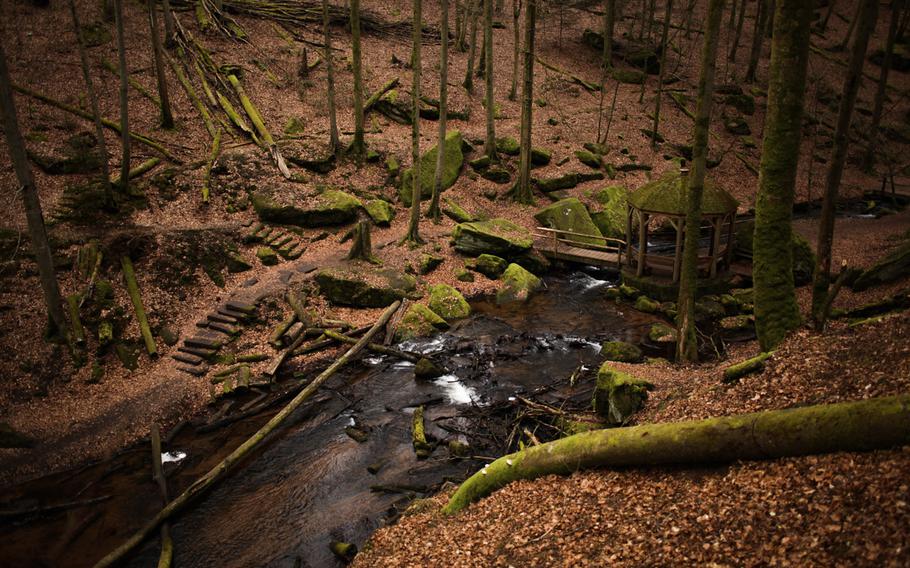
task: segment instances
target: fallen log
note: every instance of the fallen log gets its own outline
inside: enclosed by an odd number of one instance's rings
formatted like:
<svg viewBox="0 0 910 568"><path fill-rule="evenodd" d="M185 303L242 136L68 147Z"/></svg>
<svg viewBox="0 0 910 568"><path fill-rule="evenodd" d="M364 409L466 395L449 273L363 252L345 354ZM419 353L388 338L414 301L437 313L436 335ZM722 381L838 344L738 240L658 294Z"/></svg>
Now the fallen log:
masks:
<svg viewBox="0 0 910 568"><path fill-rule="evenodd" d="M400 304L396 301L384 311L382 315L358 343L351 348L311 382L267 423L223 460L195 482L185 491L173 500L123 544L96 563L95 568L101 568L114 565L137 546L167 519L184 509L193 499L202 495L254 450L266 437L280 426L299 407L317 391L319 387L359 353L383 327Z"/></svg>
<svg viewBox="0 0 910 568"><path fill-rule="evenodd" d="M123 256L121 260L124 278L127 288L129 296L133 305L140 331L147 350L150 356L157 356L157 348L153 337L151 333L145 310L142 301L132 262L128 256Z"/></svg>
<svg viewBox="0 0 910 568"><path fill-rule="evenodd" d="M132 75L128 75L127 80L130 86L132 86L135 90L157 106L160 110L161 106L161 102L160 99L147 90L144 86L135 79ZM101 66L116 77L119 77L119 70L116 65L105 58L101 58Z"/></svg>
<svg viewBox="0 0 910 568"><path fill-rule="evenodd" d="M567 475L580 469L685 464L724 463L739 460L757 460L842 451L865 451L910 444L910 394L898 396L868 399L863 401L814 406L674 423L651 424L586 432L523 450L497 459L466 480L453 495L443 509L443 514L452 514L513 481L521 479L532 479L551 474Z"/></svg>
<svg viewBox="0 0 910 568"><path fill-rule="evenodd" d="M368 97L364 104L363 111L365 115L379 100L387 92L395 88L399 85L399 78L397 77L390 80L386 83L378 90Z"/></svg>
<svg viewBox="0 0 910 568"><path fill-rule="evenodd" d="M196 92L180 65L172 58L167 57L168 61L174 73L193 105L198 111L209 134L214 138L216 133L212 116Z"/></svg>
<svg viewBox="0 0 910 568"><path fill-rule="evenodd" d="M128 177L130 180L150 171L158 165L161 161L159 157L154 157L143 162L137 166L129 170ZM120 186L122 181L119 173L111 176L110 181L113 186Z"/></svg>
<svg viewBox="0 0 910 568"><path fill-rule="evenodd" d="M150 433L153 470L153 480L157 483L162 499L163 505L166 506L169 500L168 495L166 479L163 470L161 458L161 442L159 428L157 424L153 424ZM173 551L173 541L171 536L169 523L164 522L161 526L160 530L161 538L161 550L158 563L158 568L168 568L172 565Z"/></svg>
<svg viewBox="0 0 910 568"><path fill-rule="evenodd" d="M402 351L382 345L371 343L366 347L371 351L381 354L393 356L415 364L423 357L414 353L406 352ZM325 329L323 334L329 338L342 343L357 344L357 339L329 329Z"/></svg>
<svg viewBox="0 0 910 568"><path fill-rule="evenodd" d="M264 120L258 110L247 95L237 76L233 74L229 74L228 79L231 85L234 89L244 109L251 120L262 141L266 146L270 154L283 177L290 179L291 175L276 143L265 125Z"/></svg>
<svg viewBox="0 0 910 568"><path fill-rule="evenodd" d="M764 364L767 359L771 357L772 352L764 352L756 356L745 360L735 364L731 365L724 370L724 375L723 382L728 383L736 382L741 378L752 373L759 372L764 368Z"/></svg>

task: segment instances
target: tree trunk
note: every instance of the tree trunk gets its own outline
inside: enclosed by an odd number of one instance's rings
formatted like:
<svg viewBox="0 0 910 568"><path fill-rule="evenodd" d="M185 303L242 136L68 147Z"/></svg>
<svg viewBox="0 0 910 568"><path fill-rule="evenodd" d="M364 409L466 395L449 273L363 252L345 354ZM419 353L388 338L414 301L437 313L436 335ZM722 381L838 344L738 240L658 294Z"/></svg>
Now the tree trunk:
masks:
<svg viewBox="0 0 910 568"><path fill-rule="evenodd" d="M776 8L776 0L767 0L766 13L766 18L764 32L765 37L769 39L772 37L772 32L775 18Z"/></svg>
<svg viewBox="0 0 910 568"><path fill-rule="evenodd" d="M714 77L724 0L710 0L709 4L702 50L702 57L698 88L698 94L693 145L693 168L686 181L687 207L685 239L679 289L677 357L682 362L694 362L698 358L695 324L695 301L697 289L699 234L710 122L713 98Z"/></svg>
<svg viewBox="0 0 910 568"><path fill-rule="evenodd" d="M658 143L658 133L660 117L663 83L665 74L666 60L666 54L668 50L668 35L672 12L672 6L673 0L666 0L665 15L661 37L661 57L657 92L655 102L655 111L653 125L653 134L651 138L651 146L654 150Z"/></svg>
<svg viewBox="0 0 910 568"><path fill-rule="evenodd" d="M791 220L800 150L803 108L811 26L812 7L803 0L779 0L774 33L772 39L767 110L765 122L755 220L753 256L753 274L756 328L762 351L769 351L778 345L783 338L800 324L800 314L796 300L792 267L792 233Z"/></svg>
<svg viewBox="0 0 910 568"><path fill-rule="evenodd" d="M861 14L863 10L863 4L861 1L856 9L856 13L851 21L846 33L841 42L837 47L838 50L845 50L849 43L857 24L861 18Z"/></svg>
<svg viewBox="0 0 910 568"><path fill-rule="evenodd" d="M154 59L158 91L161 109L160 126L166 129L170 129L174 127L174 121L170 106L167 82L158 25L157 11L155 0L148 0L150 32Z"/></svg>
<svg viewBox="0 0 910 568"><path fill-rule="evenodd" d="M485 80L486 134L484 152L492 160L496 160L496 149L494 115L494 88L493 65L493 41L492 26L493 22L492 5L492 0L484 0L484 37L485 51L484 56Z"/></svg>
<svg viewBox="0 0 910 568"><path fill-rule="evenodd" d="M511 87L508 97L509 101L515 101L517 97L517 90L519 71L520 48L521 38L520 28L521 0L513 0L513 67Z"/></svg>
<svg viewBox="0 0 910 568"><path fill-rule="evenodd" d="M442 181L445 162L445 142L447 126L447 101L448 91L447 87L448 71L448 45L449 41L448 32L448 0L441 0L441 24L440 84L439 103L438 148L433 190L428 215L437 224L441 222L441 215L439 201L442 190Z"/></svg>
<svg viewBox="0 0 910 568"><path fill-rule="evenodd" d="M420 131L420 118L419 114L421 79L421 50L422 0L413 0L413 12L412 56L411 58L413 75L412 86L412 192L411 197L412 201L408 229L403 241L417 244L422 242L419 232L419 224L422 186L421 188ZM439 146L438 151L440 155L444 153L444 146Z"/></svg>
<svg viewBox="0 0 910 568"><path fill-rule="evenodd" d="M616 0L605 0L604 5L604 20L603 39L602 66L606 69L612 68L612 47L614 28L615 24Z"/></svg>
<svg viewBox="0 0 910 568"><path fill-rule="evenodd" d="M365 154L364 125L363 92L361 61L361 37L360 14L360 0L351 0L350 17L352 36L352 50L354 91L353 95L355 130L352 151L357 160L361 161Z"/></svg>
<svg viewBox="0 0 910 568"><path fill-rule="evenodd" d="M761 49L764 36L763 30L767 16L767 4L768 0L756 0L757 10L749 61L745 77L747 83L755 83L755 76L761 53Z"/></svg>
<svg viewBox="0 0 910 568"><path fill-rule="evenodd" d="M740 460L761 460L844 451L865 451L895 447L910 443L910 394L851 402L786 409L693 421L654 424L590 431L536 446L500 458L489 464L462 484L442 510L444 514L452 514L515 480L536 478L551 474L567 475L582 469L639 467L643 466L724 463Z"/></svg>
<svg viewBox="0 0 910 568"><path fill-rule="evenodd" d="M891 8L892 11L888 34L875 97L873 113L869 130L867 147L863 162L863 169L868 173L872 173L875 161L875 153L879 127L882 113L897 31L899 18L903 8L904 0L893 0Z"/></svg>
<svg viewBox="0 0 910 568"><path fill-rule="evenodd" d="M88 98L91 104L93 119L102 169L102 175L101 184L104 191L105 206L110 209L115 209L115 204L112 185L110 179L109 156L107 150L101 115L91 76L89 62L79 19L74 0L69 0L69 6L74 28L76 34L82 72Z"/></svg>
<svg viewBox="0 0 910 568"><path fill-rule="evenodd" d="M746 0L742 0L732 45L729 54L728 61L734 64L734 79L735 77L735 62L743 27L746 8Z"/></svg>
<svg viewBox="0 0 910 568"><path fill-rule="evenodd" d="M816 251L817 257L813 280L812 312L815 319L825 302L829 283L832 245L834 226L835 204L847 156L851 118L862 75L862 69L870 37L875 27L878 8L878 0L862 0L860 13L857 15L858 23L857 33L845 79L834 137L834 146L827 176L820 220Z"/></svg>
<svg viewBox="0 0 910 568"><path fill-rule="evenodd" d="M827 26L831 16L833 14L836 3L836 0L830 0L829 3L828 9L826 13L824 18L821 23L819 29L823 35L826 30Z"/></svg>
<svg viewBox="0 0 910 568"><path fill-rule="evenodd" d="M468 18L470 21L470 43L469 52L465 76L463 83L464 88L471 94L473 91L473 73L476 53L477 39L477 30L478 26L476 14L477 0L468 0Z"/></svg>
<svg viewBox="0 0 910 568"><path fill-rule="evenodd" d="M174 19L170 4L170 0L163 0L164 20L164 25L165 35L164 46L169 49L173 48L177 45L176 38Z"/></svg>
<svg viewBox="0 0 910 568"><path fill-rule="evenodd" d="M48 240L41 206L26 154L25 147L18 124L10 77L2 42L0 42L0 111L8 149L21 191L25 209L30 239L38 270L48 316L50 335L64 334L66 327L66 322L62 305L62 300L54 269L52 254Z"/></svg>
<svg viewBox="0 0 910 568"><path fill-rule="evenodd" d="M329 20L328 0L322 0L323 33L324 37L324 57L326 65L327 83L327 99L330 127L330 140L329 144L331 153L337 156L341 149L338 130L335 97L334 68Z"/></svg>
<svg viewBox="0 0 910 568"><path fill-rule="evenodd" d="M348 260L364 260L373 263L377 262L372 252L370 225L370 221L362 220L353 229L352 247L347 257ZM294 309L296 314L298 309ZM300 319L300 313L297 318ZM302 319L299 321L306 321Z"/></svg>
<svg viewBox="0 0 910 568"><path fill-rule="evenodd" d="M530 184L530 176L532 137L532 108L536 19L536 10L537 0L526 0L525 15L524 61L524 71L521 108L519 180L515 199L521 203L529 204L533 202Z"/></svg>
<svg viewBox="0 0 910 568"><path fill-rule="evenodd" d="M124 194L128 193L130 161L130 149L128 99L128 73L126 61L123 19L123 5L122 0L114 0L115 23L117 32L118 62L119 63L120 85L119 92L122 151L120 180L121 184L120 189Z"/></svg>

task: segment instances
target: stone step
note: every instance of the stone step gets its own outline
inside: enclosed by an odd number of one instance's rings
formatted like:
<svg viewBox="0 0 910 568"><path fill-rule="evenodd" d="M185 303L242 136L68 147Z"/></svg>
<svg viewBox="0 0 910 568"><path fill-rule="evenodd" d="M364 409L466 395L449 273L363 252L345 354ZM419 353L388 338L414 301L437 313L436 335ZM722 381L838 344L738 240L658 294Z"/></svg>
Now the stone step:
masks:
<svg viewBox="0 0 910 568"><path fill-rule="evenodd" d="M200 320L195 322L195 326L199 328L206 328L210 325L208 320Z"/></svg>
<svg viewBox="0 0 910 568"><path fill-rule="evenodd" d="M190 347L201 347L206 349L219 350L224 344L224 340L219 337L211 335L206 336L196 336L185 339L184 344Z"/></svg>
<svg viewBox="0 0 910 568"><path fill-rule="evenodd" d="M265 244L271 246L288 235L282 231L276 231L267 238L264 239Z"/></svg>
<svg viewBox="0 0 910 568"><path fill-rule="evenodd" d="M293 260L302 256L306 249L306 245L296 241L288 244L276 252L287 260Z"/></svg>
<svg viewBox="0 0 910 568"><path fill-rule="evenodd" d="M186 353L200 357L206 359L211 356L215 354L217 350L198 347L194 347L183 345L178 348L178 352Z"/></svg>
<svg viewBox="0 0 910 568"><path fill-rule="evenodd" d="M271 246L276 249L280 249L281 248L295 240L293 236L289 234L287 234L282 237L278 239L271 243Z"/></svg>
<svg viewBox="0 0 910 568"><path fill-rule="evenodd" d="M231 336L232 336L240 332L240 328L228 324L217 322L212 322L208 324L209 329Z"/></svg>
<svg viewBox="0 0 910 568"><path fill-rule="evenodd" d="M172 355L172 358L177 361L191 365L198 365L204 361L204 358L199 356L188 353L179 352Z"/></svg>
<svg viewBox="0 0 910 568"><path fill-rule="evenodd" d="M196 366L178 365L177 370L193 375L198 377L203 376L207 373L208 369L208 365Z"/></svg>
<svg viewBox="0 0 910 568"><path fill-rule="evenodd" d="M238 322L243 322L249 319L250 316L246 313L235 310L225 307L221 307L216 311L221 315L233 318L238 320Z"/></svg>
<svg viewBox="0 0 910 568"><path fill-rule="evenodd" d="M255 304L250 302L238 299L234 299L236 300L231 300L225 303L225 307L231 310L249 315L251 315L255 312L256 308Z"/></svg>
<svg viewBox="0 0 910 568"><path fill-rule="evenodd" d="M207 320L210 322L215 322L231 324L238 324L240 320L237 318L213 312L207 315Z"/></svg>

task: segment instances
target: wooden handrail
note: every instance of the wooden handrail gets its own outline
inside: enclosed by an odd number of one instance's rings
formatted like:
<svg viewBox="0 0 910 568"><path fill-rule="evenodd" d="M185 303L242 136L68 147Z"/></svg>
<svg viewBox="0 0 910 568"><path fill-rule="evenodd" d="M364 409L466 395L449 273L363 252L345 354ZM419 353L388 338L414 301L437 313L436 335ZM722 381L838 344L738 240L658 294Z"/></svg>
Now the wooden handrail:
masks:
<svg viewBox="0 0 910 568"><path fill-rule="evenodd" d="M598 239L608 242L614 242L625 245L626 241L619 239L607 237L600 235L595 235L555 229L544 227L537 227L536 230L551 233L564 234L568 235Z"/></svg>

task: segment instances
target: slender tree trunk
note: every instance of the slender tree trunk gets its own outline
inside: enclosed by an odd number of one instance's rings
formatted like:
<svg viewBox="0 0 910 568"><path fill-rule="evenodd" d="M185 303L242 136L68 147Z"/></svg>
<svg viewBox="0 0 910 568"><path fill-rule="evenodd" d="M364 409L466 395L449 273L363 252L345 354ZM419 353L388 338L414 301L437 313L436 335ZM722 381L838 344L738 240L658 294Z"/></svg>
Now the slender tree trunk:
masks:
<svg viewBox="0 0 910 568"><path fill-rule="evenodd" d="M663 82L665 74L666 60L669 27L672 15L672 8L673 0L666 0L665 15L661 37L661 57L657 92L655 102L655 109L653 125L653 135L651 138L651 147L655 149L657 145L661 106Z"/></svg>
<svg viewBox="0 0 910 568"><path fill-rule="evenodd" d="M468 61L463 86L469 93L473 93L473 76L477 42L477 31L478 27L477 18L477 0L468 0L468 18L470 21L470 41Z"/></svg>
<svg viewBox="0 0 910 568"><path fill-rule="evenodd" d="M412 191L412 200L408 230L404 240L411 243L418 243L422 242L419 232L419 224L422 186L421 182L420 137L420 121L419 110L420 102L421 56L422 0L413 0L412 68L413 73L412 86ZM444 153L444 146L439 146L438 151L440 155Z"/></svg>
<svg viewBox="0 0 910 568"><path fill-rule="evenodd" d="M696 0L689 0L688 8L686 8L685 31L684 36L687 40L691 37L692 27L693 22L694 8L696 4ZM760 2L762 0L756 0Z"/></svg>
<svg viewBox="0 0 910 568"><path fill-rule="evenodd" d="M753 35L749 61L745 77L746 83L754 83L758 64L760 58L762 45L764 36L763 31L767 17L768 0L757 0L755 27L753 31Z"/></svg>
<svg viewBox="0 0 910 568"><path fill-rule="evenodd" d="M713 98L714 78L724 0L709 0L702 51L702 59L698 87L698 94L693 145L693 169L686 179L687 211L685 223L685 238L678 299L678 330L677 357L679 361L692 362L698 359L695 323L695 301L697 289L699 234L710 122Z"/></svg>
<svg viewBox="0 0 910 568"><path fill-rule="evenodd" d="M59 289L39 198L32 175L18 123L8 67L2 42L0 42L0 113L9 153L19 183L27 219L29 234L38 269L50 326L49 335L63 334L67 328Z"/></svg>
<svg viewBox="0 0 910 568"><path fill-rule="evenodd" d="M351 17L353 70L354 90L353 96L355 129L352 151L357 160L361 161L365 154L363 95L361 45L360 4L360 0L351 0L350 11Z"/></svg>
<svg viewBox="0 0 910 568"><path fill-rule="evenodd" d="M875 153L879 127L881 118L896 37L899 18L903 8L904 0L893 0L891 6L891 17L877 89L874 101L873 115L869 129L868 143L863 162L863 169L868 173L872 173L875 161Z"/></svg>
<svg viewBox="0 0 910 568"><path fill-rule="evenodd" d="M119 91L122 150L120 182L120 189L124 194L128 193L131 148L130 147L128 101L128 74L125 50L125 42L123 20L123 5L122 0L114 0L115 21L117 33L118 56L120 80L120 87Z"/></svg>
<svg viewBox="0 0 910 568"><path fill-rule="evenodd" d="M109 157L107 150L102 121L98 102L90 72L88 57L74 0L69 0L69 6L74 28L76 34L82 72L88 98L91 104L93 119L102 169L101 185L104 191L104 198L106 207L112 210L116 207L110 178Z"/></svg>
<svg viewBox="0 0 910 568"><path fill-rule="evenodd" d="M331 44L331 37L328 4L328 0L322 0L323 33L324 37L324 57L326 66L327 86L327 99L330 127L330 138L329 147L332 154L338 156L341 149L337 120L337 116L335 96L334 69L333 55Z"/></svg>
<svg viewBox="0 0 910 568"><path fill-rule="evenodd" d="M602 65L606 69L612 68L612 48L616 10L616 0L605 0L604 5L604 20Z"/></svg>
<svg viewBox="0 0 910 568"><path fill-rule="evenodd" d="M520 153L519 180L516 198L520 203L529 204L533 202L530 184L530 176L532 137L532 111L533 86L536 18L536 10L537 0L526 0L525 15L524 54L524 70L521 107Z"/></svg>
<svg viewBox="0 0 910 568"><path fill-rule="evenodd" d="M655 12L655 0L648 0L648 8L646 17L647 25L646 29L645 34L646 39L650 42L652 32L653 24L653 20Z"/></svg>
<svg viewBox="0 0 910 568"><path fill-rule="evenodd" d="M820 22L819 30L823 33L825 32L829 21L832 14L833 14L836 3L836 0L830 0L829 2L828 9L821 23Z"/></svg>
<svg viewBox="0 0 910 568"><path fill-rule="evenodd" d="M834 146L827 177L820 221L816 252L817 258L813 279L812 313L814 318L821 315L820 311L825 303L829 284L832 246L834 226L835 204L846 160L849 140L849 129L856 97L860 85L863 65L870 37L875 27L878 8L878 0L862 0L858 17L859 23L841 99L834 137Z"/></svg>
<svg viewBox="0 0 910 568"><path fill-rule="evenodd" d="M170 0L163 0L164 20L165 37L164 46L168 49L173 49L176 45L176 37L174 19L170 4Z"/></svg>
<svg viewBox="0 0 910 568"><path fill-rule="evenodd" d="M486 57L487 47L487 41L486 37L485 28L484 29L479 56L477 63L476 74L477 78L484 78Z"/></svg>
<svg viewBox="0 0 910 568"><path fill-rule="evenodd" d="M772 33L775 16L776 4L776 0L767 0L766 12L767 16L766 18L764 31L765 37L769 39L772 37Z"/></svg>
<svg viewBox="0 0 910 568"><path fill-rule="evenodd" d="M159 97L161 104L161 111L160 124L162 128L169 129L174 128L174 121L170 105L167 82L160 38L155 0L148 0L150 32L156 73L157 84Z"/></svg>
<svg viewBox="0 0 910 568"><path fill-rule="evenodd" d="M860 2L852 19L846 33L838 47L839 50L844 50L849 44L851 38L858 22L859 22L861 15L863 9L862 2Z"/></svg>
<svg viewBox="0 0 910 568"><path fill-rule="evenodd" d="M739 15L735 30L735 34L733 39L733 43L730 50L728 60L729 62L734 64L734 79L736 74L735 67L736 56L741 37L743 27L746 8L746 0L742 0L741 6L739 11Z"/></svg>
<svg viewBox="0 0 910 568"><path fill-rule="evenodd" d="M428 215L437 225L441 220L439 202L442 189L442 181L445 162L445 145L447 125L447 99L448 59L448 0L441 0L441 23L440 86L439 100L438 151L433 191Z"/></svg>
<svg viewBox="0 0 910 568"><path fill-rule="evenodd" d="M494 106L495 102L494 93L493 58L493 41L492 26L493 22L492 7L492 0L484 0L485 17L484 20L485 49L484 59L486 91L485 95L486 117L486 123L485 154L493 160L496 160L496 149L494 115Z"/></svg>
<svg viewBox="0 0 910 568"><path fill-rule="evenodd" d="M786 335L800 325L800 316L795 294L792 264L792 233L791 220L800 150L803 108L811 28L812 6L803 0L778 0L775 28L772 38L767 110L764 131L755 219L753 271L756 329L762 351L773 350Z"/></svg>
<svg viewBox="0 0 910 568"><path fill-rule="evenodd" d="M508 97L510 101L515 101L517 97L517 89L519 72L520 46L521 32L520 28L521 0L513 0L513 66L512 81L510 91Z"/></svg>

